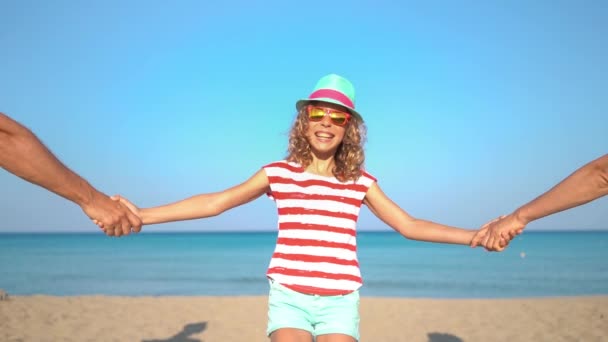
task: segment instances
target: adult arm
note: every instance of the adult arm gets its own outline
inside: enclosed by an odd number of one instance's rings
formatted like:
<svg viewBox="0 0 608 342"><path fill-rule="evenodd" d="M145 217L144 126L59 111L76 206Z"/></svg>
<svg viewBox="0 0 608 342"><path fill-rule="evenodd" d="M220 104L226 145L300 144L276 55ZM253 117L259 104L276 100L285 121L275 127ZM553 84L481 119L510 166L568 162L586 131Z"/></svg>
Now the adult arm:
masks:
<svg viewBox="0 0 608 342"><path fill-rule="evenodd" d="M527 224L535 220L575 207L585 204L608 194L608 153L590 162L578 169L548 191L520 207L502 219L491 224L485 237L476 236L471 243L473 247L481 243L491 250L502 250L501 237L507 239L521 232Z"/></svg>
<svg viewBox="0 0 608 342"><path fill-rule="evenodd" d="M127 235L131 228L137 232L141 229L141 221L123 205L117 203L104 194L98 191L85 180L60 162L55 156L37 137L34 133L16 121L0 112L0 166L8 171L25 180L40 186L65 198L79 205L88 217L102 223L104 227L119 231Z"/></svg>

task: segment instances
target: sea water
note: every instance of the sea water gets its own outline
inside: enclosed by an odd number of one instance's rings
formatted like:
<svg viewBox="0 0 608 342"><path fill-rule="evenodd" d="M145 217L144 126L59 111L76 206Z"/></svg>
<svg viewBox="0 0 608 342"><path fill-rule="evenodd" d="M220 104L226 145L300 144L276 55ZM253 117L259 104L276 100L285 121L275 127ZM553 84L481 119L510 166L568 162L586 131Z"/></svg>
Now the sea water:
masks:
<svg viewBox="0 0 608 342"><path fill-rule="evenodd" d="M186 296L195 295L265 295L269 291L265 273L276 242L276 232L231 232L227 233L142 233L119 238L109 238L100 233L76 233L0 234L0 288L14 295L46 294L51 295L118 295L141 296L174 295ZM357 237L359 260L364 282L360 293L364 296L447 298L501 298L608 294L608 231L590 232L526 232L512 241L508 249L501 253L486 252L483 248L422 242L408 240L393 232L359 232Z"/></svg>

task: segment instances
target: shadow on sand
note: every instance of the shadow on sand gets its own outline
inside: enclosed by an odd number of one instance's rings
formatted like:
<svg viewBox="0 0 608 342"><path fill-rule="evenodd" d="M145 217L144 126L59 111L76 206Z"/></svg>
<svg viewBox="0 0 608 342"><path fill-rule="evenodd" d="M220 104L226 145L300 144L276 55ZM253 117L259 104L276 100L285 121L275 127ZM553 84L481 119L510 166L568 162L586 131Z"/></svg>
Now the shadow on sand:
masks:
<svg viewBox="0 0 608 342"><path fill-rule="evenodd" d="M162 339L142 340L142 342L204 342L199 339L189 337L191 335L203 332L207 327L207 322L201 322L199 323L193 323L185 325L183 329L175 335L166 339Z"/></svg>
<svg viewBox="0 0 608 342"><path fill-rule="evenodd" d="M456 336L450 334L440 333L429 333L428 336L428 341L431 342L462 342L464 341L460 338Z"/></svg>

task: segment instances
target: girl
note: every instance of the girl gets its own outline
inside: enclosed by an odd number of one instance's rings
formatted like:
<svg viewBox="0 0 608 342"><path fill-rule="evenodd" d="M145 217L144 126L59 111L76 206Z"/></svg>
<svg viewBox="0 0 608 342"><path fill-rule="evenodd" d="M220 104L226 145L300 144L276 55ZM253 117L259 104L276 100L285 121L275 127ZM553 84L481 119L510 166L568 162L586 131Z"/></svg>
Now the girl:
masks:
<svg viewBox="0 0 608 342"><path fill-rule="evenodd" d="M353 86L347 79L331 73L320 79L310 97L295 103L298 113L290 133L287 158L265 166L242 184L217 193L203 194L170 204L153 208L139 209L124 198L118 198L141 218L143 224L150 224L215 216L266 194L275 201L278 208L278 239L267 272L270 284L267 334L273 342L285 341L350 342L359 340L359 292L362 282L356 251L356 223L361 205L365 204L375 215L406 238L425 241L468 245L475 235L474 231L451 227L415 218L409 215L383 193L372 175L363 170L365 127L361 115L355 110Z"/></svg>

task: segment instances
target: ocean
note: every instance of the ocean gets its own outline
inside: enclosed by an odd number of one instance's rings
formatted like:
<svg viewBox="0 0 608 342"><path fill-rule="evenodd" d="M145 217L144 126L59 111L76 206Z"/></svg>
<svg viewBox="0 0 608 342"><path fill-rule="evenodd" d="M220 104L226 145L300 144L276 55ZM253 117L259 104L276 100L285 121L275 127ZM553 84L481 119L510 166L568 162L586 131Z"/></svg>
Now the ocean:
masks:
<svg viewBox="0 0 608 342"><path fill-rule="evenodd" d="M0 234L0 288L13 295L113 295L146 296L175 295L184 296L267 295L268 287L265 272L274 248L276 232L231 233L143 233L120 238L109 238L100 233L72 233ZM597 232L526 232L514 240L504 253L490 253L481 248L472 249L466 246L438 244L407 240L393 232L358 232L358 252L364 283L361 296L388 297L461 298L501 298L594 295L608 295L608 231Z"/></svg>

